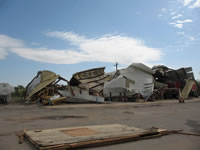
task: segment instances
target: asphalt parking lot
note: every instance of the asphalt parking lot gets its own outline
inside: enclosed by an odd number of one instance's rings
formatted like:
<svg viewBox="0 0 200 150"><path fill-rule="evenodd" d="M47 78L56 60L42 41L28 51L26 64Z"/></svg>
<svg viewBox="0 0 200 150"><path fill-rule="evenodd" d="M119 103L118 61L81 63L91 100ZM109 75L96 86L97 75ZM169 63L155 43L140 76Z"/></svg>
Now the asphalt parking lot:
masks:
<svg viewBox="0 0 200 150"><path fill-rule="evenodd" d="M18 144L17 138L15 134L19 131L25 129L46 129L53 128L74 127L88 125L98 125L118 123L141 128L149 128L153 126L156 127L170 129L183 129L185 132L200 133L200 99L195 99L193 100L189 100L182 104L179 104L177 100L171 100L155 102L141 103L123 103L101 104L70 104L54 106L44 106L16 104L0 105L0 150L36 150L35 146L26 140L22 144ZM195 150L199 150L200 146L200 136L196 136L173 134L174 135L162 136L164 137L133 142L93 148L88 148L91 150L101 150L99 149L114 150L118 149L121 150L142 150L146 149L151 150L159 149L166 150L170 149L179 150L177 149L186 150L190 149Z"/></svg>

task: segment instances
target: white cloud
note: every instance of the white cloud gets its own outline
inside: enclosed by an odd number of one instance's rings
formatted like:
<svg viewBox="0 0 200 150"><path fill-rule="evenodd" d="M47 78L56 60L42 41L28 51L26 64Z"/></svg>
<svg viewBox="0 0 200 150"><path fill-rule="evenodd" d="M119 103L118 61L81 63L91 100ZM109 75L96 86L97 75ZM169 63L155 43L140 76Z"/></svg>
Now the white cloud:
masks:
<svg viewBox="0 0 200 150"><path fill-rule="evenodd" d="M172 25L177 28L181 28L179 29L183 28L183 24L173 22L168 24Z"/></svg>
<svg viewBox="0 0 200 150"><path fill-rule="evenodd" d="M175 24L174 26L178 28L183 28L183 24Z"/></svg>
<svg viewBox="0 0 200 150"><path fill-rule="evenodd" d="M182 17L182 14L176 14L178 15L174 16L171 18L172 20Z"/></svg>
<svg viewBox="0 0 200 150"><path fill-rule="evenodd" d="M0 34L0 60L5 58L8 54L8 52L7 52L9 48L17 47L21 47L23 46L23 42L20 40L19 40L12 38L8 37L10 36Z"/></svg>
<svg viewBox="0 0 200 150"><path fill-rule="evenodd" d="M170 15L172 15L172 16L176 14L178 12L175 11L173 12L171 12Z"/></svg>
<svg viewBox="0 0 200 150"><path fill-rule="evenodd" d="M91 60L95 61L114 62L118 62L124 64L128 64L132 62L147 62L155 60L159 60L161 56L161 51L157 49L151 48L148 47L144 45L142 41L131 37L129 37L118 35L105 35L101 37L88 39L88 38L74 34L70 32L52 32L47 34L52 36L55 35L55 36L65 40L70 41L79 48L80 52L81 52L87 55L90 59ZM77 38L71 38L75 36Z"/></svg>
<svg viewBox="0 0 200 150"><path fill-rule="evenodd" d="M190 19L185 19L187 20L177 20L178 25L179 24L188 23L194 22Z"/></svg>
<svg viewBox="0 0 200 150"><path fill-rule="evenodd" d="M81 36L77 34L70 32L60 32L56 31L54 32L49 32L48 31L47 36L60 38L68 41L72 42L72 44L75 44L82 43L87 40L87 38L83 36Z"/></svg>
<svg viewBox="0 0 200 150"><path fill-rule="evenodd" d="M12 48L11 51L24 58L40 62L44 62L56 64L73 64L86 61L90 59L87 54L81 53L83 52L78 52L71 50L66 50L68 49L62 50L51 49L39 48Z"/></svg>
<svg viewBox="0 0 200 150"><path fill-rule="evenodd" d="M162 8L161 11L163 12L167 12L167 9L166 8Z"/></svg>
<svg viewBox="0 0 200 150"><path fill-rule="evenodd" d="M177 34L182 35L186 34L184 33L186 32L177 32Z"/></svg>
<svg viewBox="0 0 200 150"><path fill-rule="evenodd" d="M168 23L172 25L173 25L173 26L181 29L182 27L183 29L184 23L189 23L194 22L190 19L186 19L184 20L177 20L176 22Z"/></svg>
<svg viewBox="0 0 200 150"><path fill-rule="evenodd" d="M10 36L0 34L0 48L5 48L18 47L22 47L24 45L23 41L9 37Z"/></svg>
<svg viewBox="0 0 200 150"><path fill-rule="evenodd" d="M188 7L190 8L200 8L200 0L196 0L193 4Z"/></svg>
<svg viewBox="0 0 200 150"><path fill-rule="evenodd" d="M24 45L23 42L7 36L4 38L8 38L12 41L17 42L13 45L9 41L3 40L6 42L0 44L5 46L2 48L7 47L12 52L24 58L36 61L43 62L58 64L71 64L83 62L90 62L94 61L103 62L109 62L113 63L118 62L121 64L129 64L133 62L137 62L150 63L151 61L155 61L160 60L163 52L159 49L151 48L144 45L143 41L130 37L118 35L106 35L96 38L89 38L75 34L71 32L51 32L47 33L48 36L60 38L69 42L77 48L72 50L73 49L64 49L60 50L56 49L40 48L29 48Z"/></svg>
<svg viewBox="0 0 200 150"><path fill-rule="evenodd" d="M196 40L195 37L191 36L188 36L188 38L191 42L192 41Z"/></svg>
<svg viewBox="0 0 200 150"><path fill-rule="evenodd" d="M187 6L189 5L194 1L192 0L184 0L183 4L185 5L183 6Z"/></svg>

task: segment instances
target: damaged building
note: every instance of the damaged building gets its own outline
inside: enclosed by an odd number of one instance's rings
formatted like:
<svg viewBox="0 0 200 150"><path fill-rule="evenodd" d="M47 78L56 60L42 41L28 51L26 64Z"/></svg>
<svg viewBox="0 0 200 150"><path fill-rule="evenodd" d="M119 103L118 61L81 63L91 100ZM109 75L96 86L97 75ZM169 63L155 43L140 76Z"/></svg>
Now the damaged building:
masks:
<svg viewBox="0 0 200 150"><path fill-rule="evenodd" d="M192 71L192 67L182 68L175 70L162 65L158 65L153 67L152 70L155 71L154 77L155 81L155 90L157 93L155 92L155 95L154 95L157 100L157 98L161 99L178 98L187 99L189 95L195 96L196 98L200 94L200 90L199 86L194 77L194 75Z"/></svg>
<svg viewBox="0 0 200 150"><path fill-rule="evenodd" d="M26 95L25 99L29 102L39 102L45 104L53 104L52 102L64 101L65 102L74 102L78 103L91 102L104 103L103 91L103 87L105 82L110 80L112 76L106 75L105 75L104 71L105 67L101 68L97 68L79 72L73 75L70 81L67 80L52 72L48 71L39 71L36 77L27 85L26 90ZM57 83L61 80L62 80L66 81L66 85L60 86Z"/></svg>
<svg viewBox="0 0 200 150"><path fill-rule="evenodd" d="M36 103L49 104L53 104L64 100L67 98L63 96L57 91L66 88L62 86L59 86L57 83L61 80L62 80L66 82L69 82L60 76L50 71L46 71L46 70L44 71L39 71L37 74L29 84L27 85L26 90L25 97L26 103L31 103L29 102Z"/></svg>
<svg viewBox="0 0 200 150"><path fill-rule="evenodd" d="M105 97L118 98L124 97L125 98L134 99L135 95L139 95L143 98L147 98L152 95L154 86L153 77L154 71L153 71L148 67L143 64L139 63L134 63L124 69L118 70L114 75L112 80L108 82L105 83L104 88L104 95Z"/></svg>
<svg viewBox="0 0 200 150"><path fill-rule="evenodd" d="M26 87L26 94L25 98L29 104L29 102L35 102L45 104L55 104L61 102L79 103L92 102L99 103L103 103L107 100L111 101L115 100L120 101L134 101L137 99L143 99L146 101L150 100L174 98L178 99L187 99L189 95L198 96L199 94L199 86L195 80L193 72L191 67L178 69L178 70L171 69L165 66L155 66L151 68L141 63L133 63L127 67L123 69L117 70L115 72L105 73L105 67L95 68L78 72L72 75L71 79L69 81L57 74L50 71L39 71L37 75L33 79ZM58 82L62 80L67 84L65 85L59 85Z"/></svg>
<svg viewBox="0 0 200 150"><path fill-rule="evenodd" d="M104 99L103 92L104 83L111 80L112 78L112 76L107 74L105 74L105 67L100 67L102 68L96 68L79 72L74 74L73 75L69 82L69 86L73 89L74 94L73 96L67 91L63 91L67 97L69 97L67 101L74 102L91 102L104 103Z"/></svg>
<svg viewBox="0 0 200 150"><path fill-rule="evenodd" d="M10 101L11 97L11 93L15 92L15 91L14 87L13 87L7 83L0 83L0 103L6 104Z"/></svg>

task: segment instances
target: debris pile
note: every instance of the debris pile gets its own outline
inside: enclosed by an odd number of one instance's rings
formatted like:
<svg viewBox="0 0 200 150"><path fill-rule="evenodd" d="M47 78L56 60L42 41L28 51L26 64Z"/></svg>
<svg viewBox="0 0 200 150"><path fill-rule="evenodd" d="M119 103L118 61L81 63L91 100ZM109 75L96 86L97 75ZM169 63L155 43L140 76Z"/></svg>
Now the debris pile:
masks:
<svg viewBox="0 0 200 150"><path fill-rule="evenodd" d="M106 75L104 72L105 67L101 68L97 68L80 72L77 73L73 75L70 81L67 81L67 80L52 72L48 71L39 71L36 77L27 85L26 90L26 95L25 99L27 100L27 103L34 102L41 103L45 105L50 104L52 105L59 102L80 102L82 103L87 102L91 102L104 103L103 91L104 83L107 81L111 80L111 76L110 75ZM66 81L67 85L65 86L59 86L57 83L61 80Z"/></svg>
<svg viewBox="0 0 200 150"><path fill-rule="evenodd" d="M104 95L105 97L109 97L112 99L122 99L122 97L124 101L133 100L137 97L141 97L145 99L152 95L154 86L153 77L154 71L153 71L148 67L143 64L139 63L134 63L124 69L118 70L117 71L114 75L112 80L106 83L105 82L104 91Z"/></svg>
<svg viewBox="0 0 200 150"><path fill-rule="evenodd" d="M177 70L171 69L165 66L161 65L157 66L155 66L151 69L154 71L155 71L154 77L155 81L155 85L154 94L150 97L153 99L172 99L174 98L182 100L187 99L189 95L198 97L199 93L199 89L200 89L194 77L194 75L192 71L192 67L185 68L181 68Z"/></svg>
<svg viewBox="0 0 200 150"><path fill-rule="evenodd" d="M25 98L29 104L31 102L37 103L41 103L45 105L51 105L62 102L78 102L82 103L87 102L104 103L105 100L114 101L112 100L125 101L134 101L137 99L143 99L147 101L159 99L168 99L175 98L181 100L187 99L189 95L193 96L197 96L200 94L200 90L199 86L195 80L193 72L191 67L185 68L181 68L177 70L171 69L165 66L161 65L150 68L145 65L141 63L134 63L126 68L118 70L114 72L109 73L105 73L105 67L91 69L75 73L69 81L58 75L50 71L39 71L36 77L27 85L26 90L26 94ZM66 85L60 85L57 83L61 80L66 81Z"/></svg>
<svg viewBox="0 0 200 150"><path fill-rule="evenodd" d="M102 68L96 68L79 72L74 74L71 79L68 86L71 86L72 89L74 94L71 98L68 98L68 101L75 102L93 102L102 103L104 102L104 98L103 93L104 83L110 81L112 78L112 76L107 74L105 74L104 69L105 71L105 67L100 67Z"/></svg>
<svg viewBox="0 0 200 150"><path fill-rule="evenodd" d="M29 102L36 103L41 103L45 105L49 104L50 105L61 102L62 101L66 99L67 98L62 95L57 91L62 90L66 88L62 86L59 86L57 83L61 80L68 82L68 81L56 74L50 71L39 71L37 74L29 84L27 85L26 89L25 100L26 98L26 103L31 103Z"/></svg>

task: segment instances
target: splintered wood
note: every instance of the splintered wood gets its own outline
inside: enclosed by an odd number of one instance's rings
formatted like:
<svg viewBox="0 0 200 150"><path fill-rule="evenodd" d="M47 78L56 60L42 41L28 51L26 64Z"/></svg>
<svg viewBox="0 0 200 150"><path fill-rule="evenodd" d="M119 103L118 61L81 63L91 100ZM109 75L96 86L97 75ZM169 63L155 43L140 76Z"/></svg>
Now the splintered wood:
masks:
<svg viewBox="0 0 200 150"><path fill-rule="evenodd" d="M132 141L149 138L156 137L163 135L167 133L167 129L158 129L154 128L148 129L142 129L133 127L129 127L125 125L116 124L113 124L109 125L87 126L82 127L70 128L60 128L54 129L38 130L34 130L24 131L27 138L40 149L43 150L50 150L69 149L78 148L89 147L107 145L125 142Z"/></svg>

